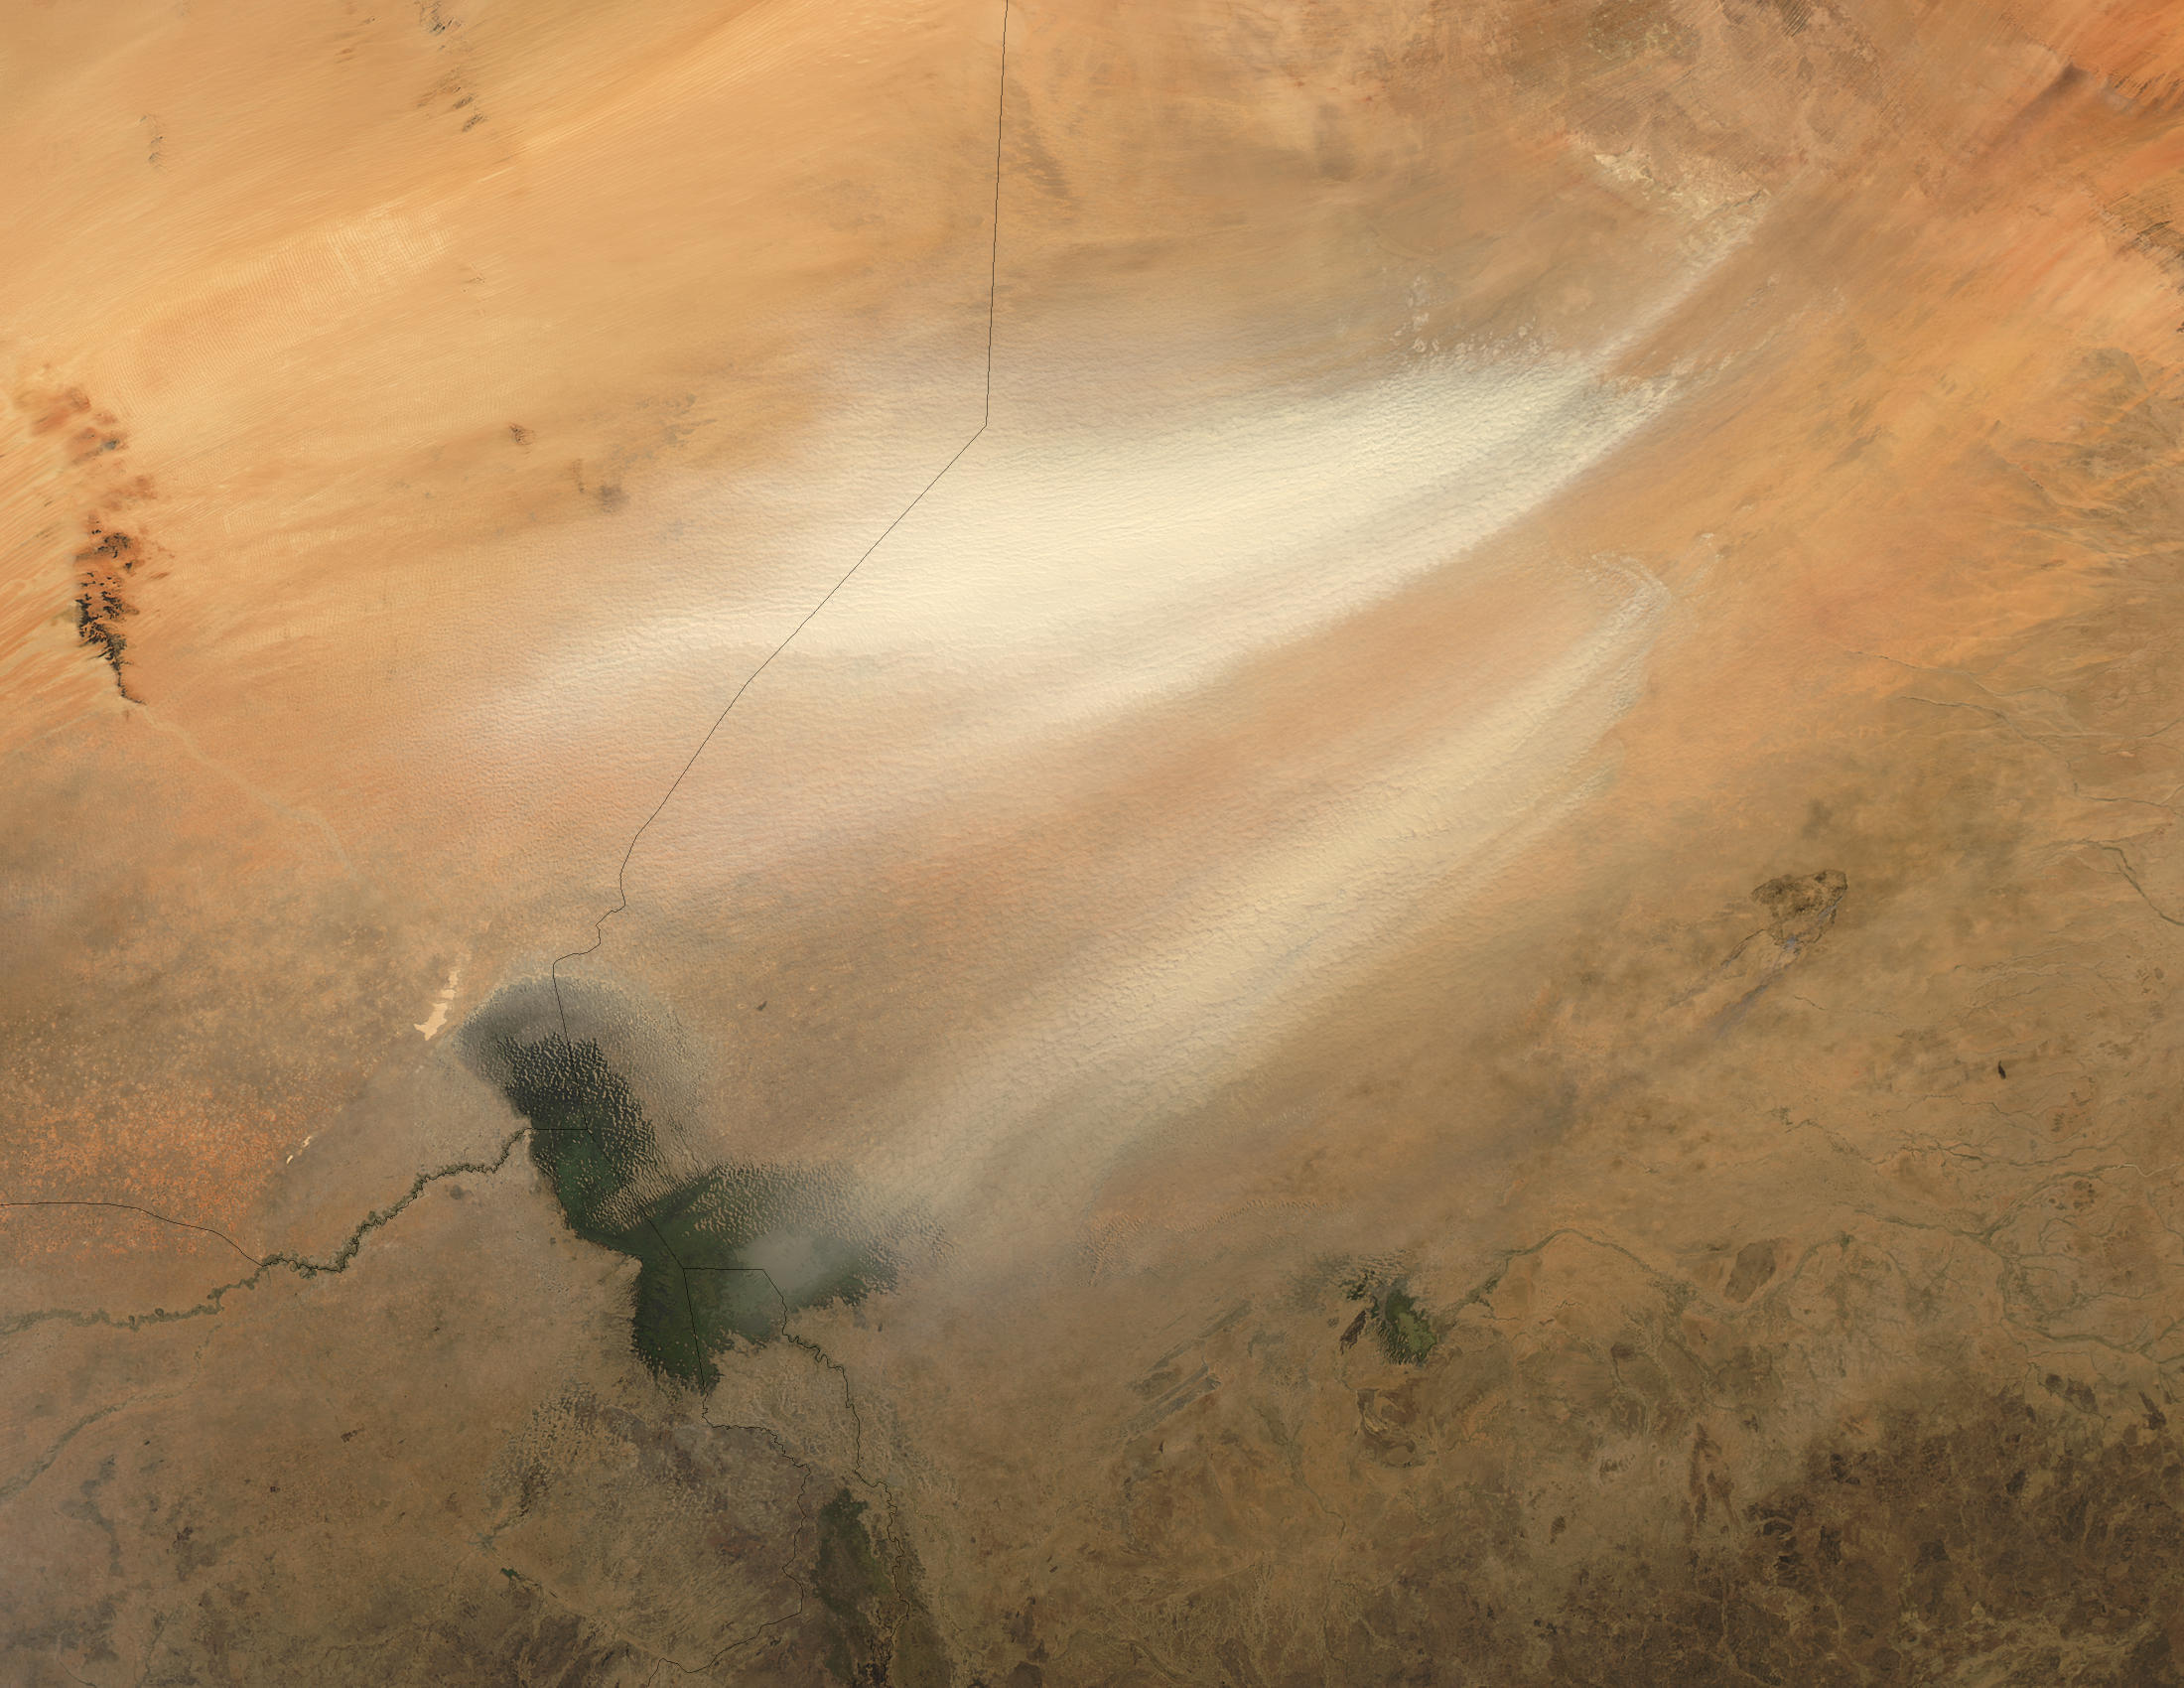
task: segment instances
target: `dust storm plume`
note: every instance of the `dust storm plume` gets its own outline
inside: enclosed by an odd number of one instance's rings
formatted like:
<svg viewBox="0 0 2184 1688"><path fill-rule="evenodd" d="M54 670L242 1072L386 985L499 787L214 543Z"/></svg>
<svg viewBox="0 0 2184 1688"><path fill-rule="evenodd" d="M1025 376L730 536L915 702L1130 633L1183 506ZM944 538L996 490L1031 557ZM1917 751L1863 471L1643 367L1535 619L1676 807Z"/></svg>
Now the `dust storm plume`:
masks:
<svg viewBox="0 0 2184 1688"><path fill-rule="evenodd" d="M1774 0L588 4L47 3L0 21L13 236L0 260L0 610L7 961L0 983L0 1333L14 1367L0 1467L0 1653L24 1683L1236 1684L2171 1683L2184 1673L2184 1345L2169 981L2184 914L2177 803L2184 29L2161 5Z"/></svg>

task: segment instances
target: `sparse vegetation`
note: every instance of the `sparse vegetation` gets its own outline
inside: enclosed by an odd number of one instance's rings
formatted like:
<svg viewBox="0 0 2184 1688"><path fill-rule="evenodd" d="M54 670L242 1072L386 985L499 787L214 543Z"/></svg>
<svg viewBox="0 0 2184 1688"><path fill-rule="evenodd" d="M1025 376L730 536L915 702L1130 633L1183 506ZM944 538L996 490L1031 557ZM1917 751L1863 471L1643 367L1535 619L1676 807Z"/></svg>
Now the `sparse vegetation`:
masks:
<svg viewBox="0 0 2184 1688"><path fill-rule="evenodd" d="M1424 1363L1439 1339L1426 1308L1413 1296L1402 1278L1387 1279L1377 1271L1369 1268L1353 1277L1345 1289L1349 1300L1369 1303L1360 1320L1370 1326L1386 1356L1396 1363L1415 1365Z"/></svg>

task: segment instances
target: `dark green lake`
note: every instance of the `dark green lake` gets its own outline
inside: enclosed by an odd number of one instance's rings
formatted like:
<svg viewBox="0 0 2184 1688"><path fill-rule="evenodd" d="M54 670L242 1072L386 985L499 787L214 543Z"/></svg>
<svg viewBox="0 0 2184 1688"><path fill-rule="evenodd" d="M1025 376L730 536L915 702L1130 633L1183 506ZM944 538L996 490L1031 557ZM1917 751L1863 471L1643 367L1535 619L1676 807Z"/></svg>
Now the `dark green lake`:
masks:
<svg viewBox="0 0 2184 1688"><path fill-rule="evenodd" d="M526 1042L502 1041L497 1051L504 1095L531 1127L530 1153L576 1236L639 1262L631 1314L634 1347L653 1372L704 1389L719 1381L714 1357L740 1340L756 1344L779 1336L796 1311L834 1301L852 1302L892 1285L895 1271L886 1251L854 1215L845 1181L807 1170L730 1163L693 1177L673 1178L636 1093L594 1042L550 1034Z"/></svg>

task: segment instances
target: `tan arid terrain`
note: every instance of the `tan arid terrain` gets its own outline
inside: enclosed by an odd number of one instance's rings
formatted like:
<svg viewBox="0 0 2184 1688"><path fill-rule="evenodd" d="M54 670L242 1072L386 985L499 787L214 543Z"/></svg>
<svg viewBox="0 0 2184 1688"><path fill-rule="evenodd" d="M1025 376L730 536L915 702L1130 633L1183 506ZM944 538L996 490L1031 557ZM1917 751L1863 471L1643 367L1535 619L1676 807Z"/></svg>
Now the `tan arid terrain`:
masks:
<svg viewBox="0 0 2184 1688"><path fill-rule="evenodd" d="M2145 1688L2184 1681L2184 1033L2167 1012L2184 941L2184 9L2154 0L20 0L0 10L0 1683L48 1685L711 1684Z"/></svg>

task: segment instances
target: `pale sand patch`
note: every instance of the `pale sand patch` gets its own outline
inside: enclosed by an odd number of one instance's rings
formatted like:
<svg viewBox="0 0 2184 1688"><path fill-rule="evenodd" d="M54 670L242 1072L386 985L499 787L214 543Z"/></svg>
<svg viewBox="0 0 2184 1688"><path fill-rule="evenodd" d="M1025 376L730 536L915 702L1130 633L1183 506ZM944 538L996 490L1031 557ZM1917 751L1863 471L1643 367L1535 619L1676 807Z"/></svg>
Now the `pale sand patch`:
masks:
<svg viewBox="0 0 2184 1688"><path fill-rule="evenodd" d="M417 1024L415 1028L428 1042L445 1027L458 990L462 969L460 965L450 969L446 983L435 999L426 1021Z"/></svg>

